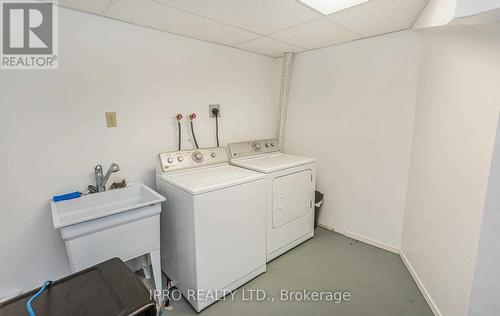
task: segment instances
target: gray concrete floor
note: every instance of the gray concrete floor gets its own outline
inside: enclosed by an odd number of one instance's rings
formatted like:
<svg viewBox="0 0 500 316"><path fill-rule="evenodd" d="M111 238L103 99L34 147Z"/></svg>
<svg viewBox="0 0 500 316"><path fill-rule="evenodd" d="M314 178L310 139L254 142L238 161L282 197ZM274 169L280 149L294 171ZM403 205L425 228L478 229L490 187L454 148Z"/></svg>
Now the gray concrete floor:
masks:
<svg viewBox="0 0 500 316"><path fill-rule="evenodd" d="M237 289L234 296L234 300L228 299L214 303L199 314L203 316L218 315L256 315L260 316L275 315L319 315L364 316L433 316L431 311L406 268L398 255L368 245L318 227L315 233L315 237L272 261L267 266L267 272ZM325 300L317 302L282 301L280 294L281 289L292 291L306 289L313 291L348 291L351 296L348 302L337 303ZM173 309L164 314L169 316L186 315L197 315L196 311L183 299L172 302ZM250 290L265 290L267 301L248 301Z"/></svg>

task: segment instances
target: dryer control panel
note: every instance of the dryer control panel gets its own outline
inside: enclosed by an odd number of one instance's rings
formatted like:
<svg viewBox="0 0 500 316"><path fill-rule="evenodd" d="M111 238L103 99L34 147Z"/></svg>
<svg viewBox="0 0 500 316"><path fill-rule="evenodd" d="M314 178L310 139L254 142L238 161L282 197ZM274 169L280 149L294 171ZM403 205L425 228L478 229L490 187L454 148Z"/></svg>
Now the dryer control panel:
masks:
<svg viewBox="0 0 500 316"><path fill-rule="evenodd" d="M258 140L254 141L244 142L229 144L228 147L231 159L235 159L268 153L276 152L280 151L277 139L267 139L263 140Z"/></svg>
<svg viewBox="0 0 500 316"><path fill-rule="evenodd" d="M167 172L210 165L228 162L228 157L226 149L223 147L216 147L212 148L196 149L161 153L158 156L157 172Z"/></svg>

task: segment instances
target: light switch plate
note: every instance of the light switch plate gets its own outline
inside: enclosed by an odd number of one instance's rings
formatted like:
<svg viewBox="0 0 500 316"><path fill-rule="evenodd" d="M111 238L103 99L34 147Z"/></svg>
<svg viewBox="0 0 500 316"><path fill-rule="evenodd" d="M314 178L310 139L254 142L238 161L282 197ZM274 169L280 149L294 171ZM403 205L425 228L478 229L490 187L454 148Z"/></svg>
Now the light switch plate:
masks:
<svg viewBox="0 0 500 316"><path fill-rule="evenodd" d="M106 112L106 121L107 127L117 127L117 121L116 112Z"/></svg>
<svg viewBox="0 0 500 316"><path fill-rule="evenodd" d="M209 107L209 117L212 118L214 117L214 113L213 115L212 110L213 109L215 108L219 110L217 117L220 118L221 116L221 108L220 104L210 104Z"/></svg>

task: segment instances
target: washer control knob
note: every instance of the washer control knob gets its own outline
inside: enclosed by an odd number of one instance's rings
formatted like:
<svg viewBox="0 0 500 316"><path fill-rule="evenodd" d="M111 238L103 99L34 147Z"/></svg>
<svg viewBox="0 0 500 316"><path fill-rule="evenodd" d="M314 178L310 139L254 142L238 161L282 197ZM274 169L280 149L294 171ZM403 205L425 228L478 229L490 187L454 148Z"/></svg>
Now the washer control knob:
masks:
<svg viewBox="0 0 500 316"><path fill-rule="evenodd" d="M173 163L173 158L171 157L170 156L167 160L168 163Z"/></svg>
<svg viewBox="0 0 500 316"><path fill-rule="evenodd" d="M180 162L183 162L184 158L181 156L180 156L176 159Z"/></svg>
<svg viewBox="0 0 500 316"><path fill-rule="evenodd" d="M266 148L270 146L270 144L269 143L265 143L265 146Z"/></svg>
<svg viewBox="0 0 500 316"><path fill-rule="evenodd" d="M211 155L212 158L215 158L216 157L216 153L214 152L212 152Z"/></svg>
<svg viewBox="0 0 500 316"><path fill-rule="evenodd" d="M260 151L261 149L261 145L257 143L253 143L252 146L255 151Z"/></svg>
<svg viewBox="0 0 500 316"><path fill-rule="evenodd" d="M192 157L193 161L199 163L203 162L204 158L203 154L201 152L197 151L195 151L194 153L193 151Z"/></svg>
<svg viewBox="0 0 500 316"><path fill-rule="evenodd" d="M271 143L271 147L274 147L275 146L274 143Z"/></svg>

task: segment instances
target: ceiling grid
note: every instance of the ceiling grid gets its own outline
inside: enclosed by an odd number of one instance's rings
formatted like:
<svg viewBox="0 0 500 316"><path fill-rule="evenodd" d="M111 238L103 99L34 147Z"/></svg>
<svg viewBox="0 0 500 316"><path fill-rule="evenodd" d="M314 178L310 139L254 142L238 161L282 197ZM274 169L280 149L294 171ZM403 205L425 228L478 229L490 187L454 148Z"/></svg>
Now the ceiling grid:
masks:
<svg viewBox="0 0 500 316"><path fill-rule="evenodd" d="M158 30L237 48L273 57L281 57L285 51L300 52L340 44L364 38L411 28L429 0L371 0L331 14L325 15L297 0L123 0L59 0L59 5Z"/></svg>

